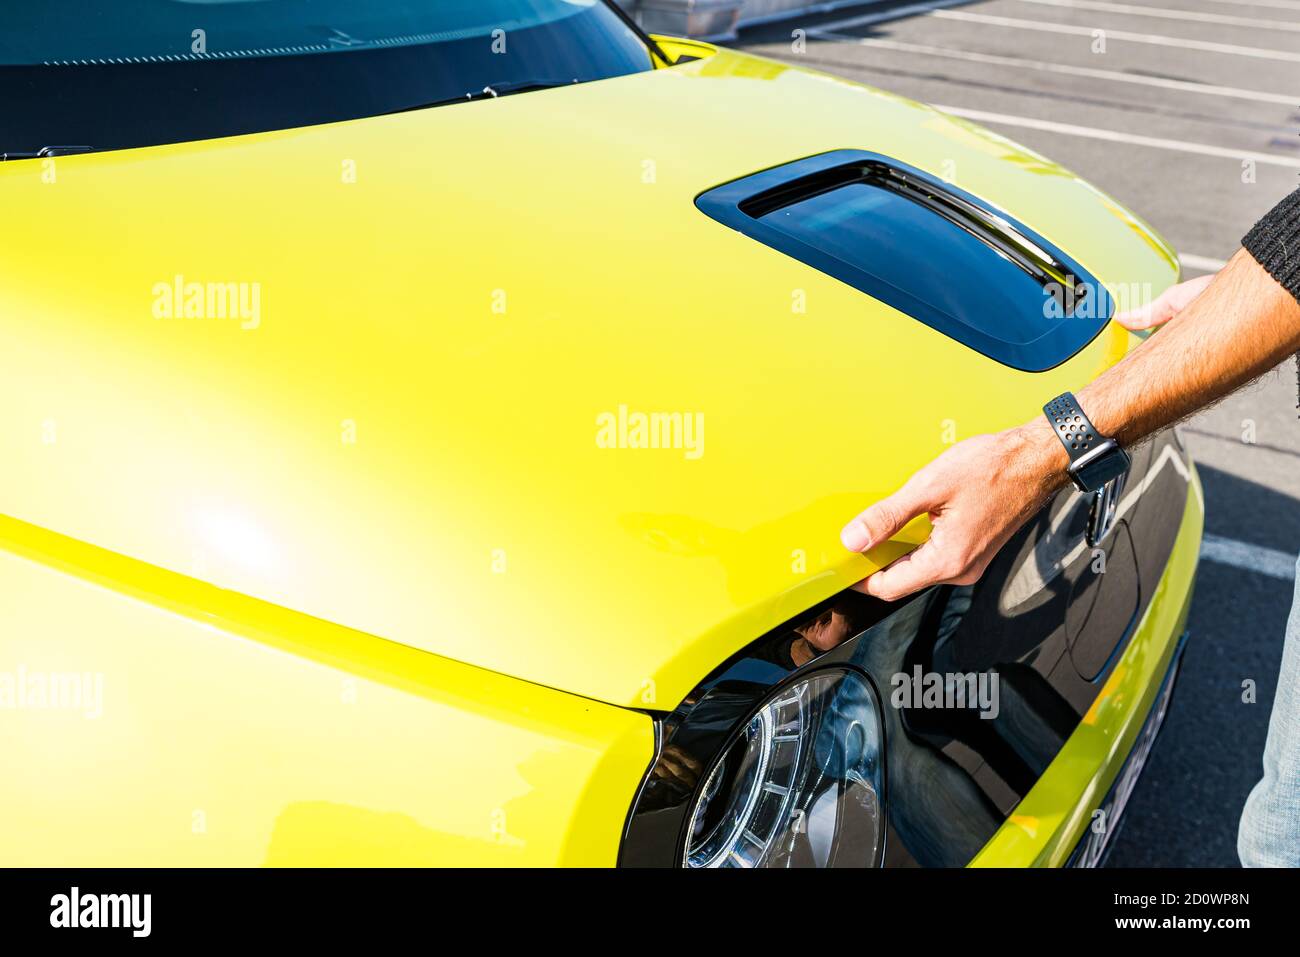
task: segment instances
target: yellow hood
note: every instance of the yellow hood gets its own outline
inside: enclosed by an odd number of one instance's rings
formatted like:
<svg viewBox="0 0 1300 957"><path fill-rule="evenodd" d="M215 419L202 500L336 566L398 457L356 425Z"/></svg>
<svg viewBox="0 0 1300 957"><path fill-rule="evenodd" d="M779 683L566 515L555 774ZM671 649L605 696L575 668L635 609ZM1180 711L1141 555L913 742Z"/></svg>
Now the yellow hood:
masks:
<svg viewBox="0 0 1300 957"><path fill-rule="evenodd" d="M756 636L877 567L838 545L841 524L940 450L945 442L1028 419L1051 395L1082 384L1123 353L1130 338L1113 325L1067 364L1043 375L1011 371L823 274L708 219L692 203L702 190L756 170L834 148L868 148L937 174L1011 211L1109 284L1149 283L1154 293L1176 278L1172 253L1124 210L1058 166L970 124L852 83L723 51L680 67L543 92L305 129L130 151L0 165L6 225L0 244L0 514L302 613L486 668L617 704L669 709L710 669ZM703 425L676 448L634 449L640 412ZM188 284L227 284L245 315L216 318Z"/></svg>

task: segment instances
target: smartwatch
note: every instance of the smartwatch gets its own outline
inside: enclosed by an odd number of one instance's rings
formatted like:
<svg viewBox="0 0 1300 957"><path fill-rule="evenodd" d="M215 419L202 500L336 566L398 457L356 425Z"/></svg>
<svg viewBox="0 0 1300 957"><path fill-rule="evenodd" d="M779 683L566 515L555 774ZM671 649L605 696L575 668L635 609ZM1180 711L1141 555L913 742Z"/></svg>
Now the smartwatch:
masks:
<svg viewBox="0 0 1300 957"><path fill-rule="evenodd" d="M1126 473L1130 467L1130 457L1113 439L1101 436L1087 417L1072 393L1066 392L1051 401L1043 407L1044 413L1064 446L1069 457L1067 473L1076 488L1085 493L1098 492L1114 479Z"/></svg>

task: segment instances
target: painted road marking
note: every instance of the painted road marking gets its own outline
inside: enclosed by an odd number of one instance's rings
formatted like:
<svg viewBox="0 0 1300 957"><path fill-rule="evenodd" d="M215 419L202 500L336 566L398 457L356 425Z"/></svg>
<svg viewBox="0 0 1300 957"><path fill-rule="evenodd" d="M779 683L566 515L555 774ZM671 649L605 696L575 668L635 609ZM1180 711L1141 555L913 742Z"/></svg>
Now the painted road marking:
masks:
<svg viewBox="0 0 1300 957"><path fill-rule="evenodd" d="M1300 90L1293 94L1284 94L1250 90L1091 67L1076 66L1055 62L1041 61L878 38L862 38L829 34L821 34L830 39L851 41L863 46L1012 67L1016 69L1028 69L1178 90L1199 94L1221 96L1291 106L1300 104Z"/></svg>
<svg viewBox="0 0 1300 957"><path fill-rule="evenodd" d="M1200 555L1202 559L1285 581L1294 581L1296 576L1296 556L1285 552L1206 533L1202 540Z"/></svg>
<svg viewBox="0 0 1300 957"><path fill-rule="evenodd" d="M1236 160L1253 160L1258 163L1300 169L1300 158L1246 150L1237 150L1205 144L1125 133L1106 129L1081 126L1027 117L934 104L935 109L979 122L998 124L1034 129L1062 134Z"/></svg>
<svg viewBox="0 0 1300 957"><path fill-rule="evenodd" d="M817 37L824 36L835 37L835 31L873 24L919 14L925 14L943 8L970 2L970 0L929 0L929 1L891 9L872 14L868 14L820 24L808 29L807 35Z"/></svg>
<svg viewBox="0 0 1300 957"><path fill-rule="evenodd" d="M1180 263L1189 268L1205 272L1217 272L1226 266L1226 261L1192 254L1179 254Z"/></svg>
<svg viewBox="0 0 1300 957"><path fill-rule="evenodd" d="M1300 11L1300 0L1209 0L1209 2L1216 2L1230 5L1235 7L1248 6L1257 6Z"/></svg>
<svg viewBox="0 0 1300 957"><path fill-rule="evenodd" d="M1022 29L1092 37L1103 34L1107 39L1174 47L1266 59L1300 62L1300 53L1222 43L1106 29L1041 22L1016 18L987 15L955 10L933 9L927 15L942 18Z"/></svg>
<svg viewBox="0 0 1300 957"><path fill-rule="evenodd" d="M1266 20L1257 18L1211 13L1109 2L1105 0L1018 0L1020 2L1114 13L1132 16L1141 16L1256 28L1267 30L1300 31L1300 23L1292 21Z"/></svg>

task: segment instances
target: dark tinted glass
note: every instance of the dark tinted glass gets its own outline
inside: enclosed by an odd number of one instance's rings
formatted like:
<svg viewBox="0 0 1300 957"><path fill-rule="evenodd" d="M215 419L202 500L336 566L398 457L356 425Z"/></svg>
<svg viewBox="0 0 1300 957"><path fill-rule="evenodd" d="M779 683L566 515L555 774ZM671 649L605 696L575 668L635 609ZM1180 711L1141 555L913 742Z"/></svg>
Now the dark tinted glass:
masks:
<svg viewBox="0 0 1300 957"><path fill-rule="evenodd" d="M463 100L466 94L482 96L486 86L502 95L617 76L653 68L647 47L607 4L580 0L104 0L42 0L38 3L0 3L0 153L33 152L49 146L89 146L99 150L199 139L323 123Z"/></svg>
<svg viewBox="0 0 1300 957"><path fill-rule="evenodd" d="M902 196L865 184L851 184L791 205L761 217L763 221L845 262L857 264L933 306L971 324L989 315L996 318L1000 339L1023 344L1039 337L1058 320L1045 318L1043 287L971 234Z"/></svg>
<svg viewBox="0 0 1300 957"><path fill-rule="evenodd" d="M857 150L838 150L786 163L715 187L695 197L698 208L718 221L843 282L995 360L1017 369L1041 372L1073 356L1103 328L1113 311L1113 300L1095 277L1053 244L1003 210L931 174L881 154Z"/></svg>

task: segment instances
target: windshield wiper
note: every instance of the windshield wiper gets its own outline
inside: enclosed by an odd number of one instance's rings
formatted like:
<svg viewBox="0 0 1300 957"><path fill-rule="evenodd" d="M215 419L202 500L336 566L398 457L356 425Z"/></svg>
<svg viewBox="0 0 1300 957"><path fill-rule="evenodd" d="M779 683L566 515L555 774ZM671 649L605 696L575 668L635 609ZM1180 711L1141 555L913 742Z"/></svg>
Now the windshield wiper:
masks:
<svg viewBox="0 0 1300 957"><path fill-rule="evenodd" d="M93 152L95 147L89 146L46 146L36 151L12 151L0 153L0 162L4 161L39 158L43 158L82 153Z"/></svg>
<svg viewBox="0 0 1300 957"><path fill-rule="evenodd" d="M538 79L493 82L486 85L480 90L468 91L462 95L421 103L391 111L387 115L430 108L457 103L493 98L536 90L549 89L576 84L580 82L576 77L568 80Z"/></svg>

